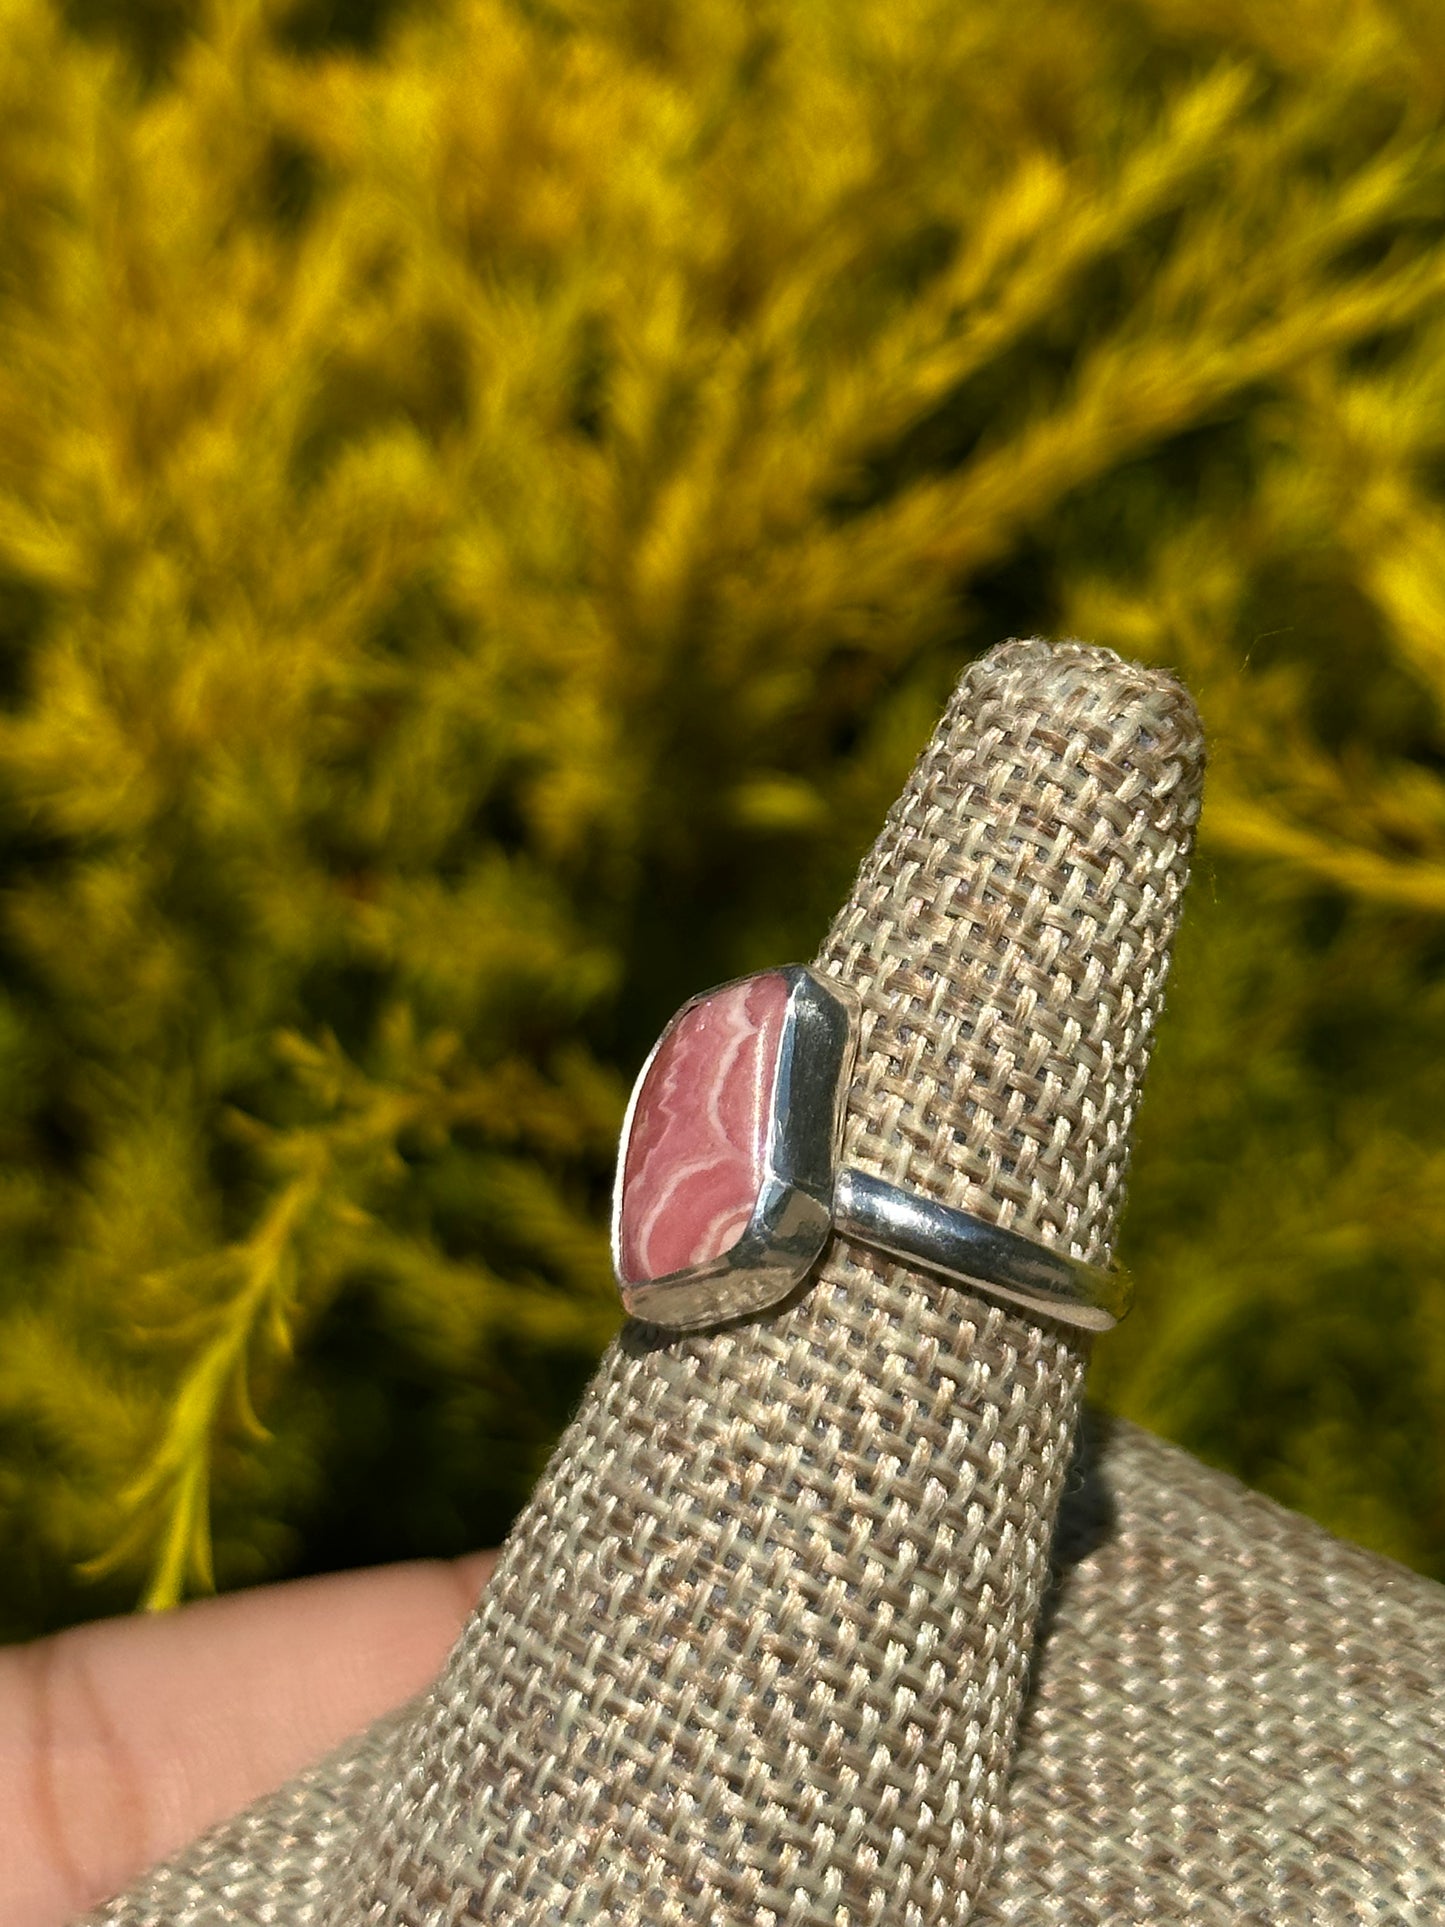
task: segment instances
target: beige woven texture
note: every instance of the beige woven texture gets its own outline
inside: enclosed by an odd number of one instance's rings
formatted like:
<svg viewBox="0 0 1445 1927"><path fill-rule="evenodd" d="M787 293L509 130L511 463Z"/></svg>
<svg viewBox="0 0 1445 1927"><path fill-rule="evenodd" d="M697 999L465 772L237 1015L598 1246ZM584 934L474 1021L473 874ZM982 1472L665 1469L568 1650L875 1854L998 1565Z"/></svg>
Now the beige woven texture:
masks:
<svg viewBox="0 0 1445 1927"><path fill-rule="evenodd" d="M506 1548L493 1580L433 1692L89 1918L122 1927L237 1921L328 1927L373 1923L901 1923L996 1921L1434 1921L1442 1918L1442 1592L1333 1540L1128 1427L1070 1472L1083 1355L1069 1334L836 1242L817 1282L781 1312L720 1332L678 1337L631 1325L614 1345ZM1201 754L1193 709L1172 680L1079 645L1008 644L968 671L820 957L861 991L865 1021L844 1152L850 1160L1099 1260L1106 1258L1197 807ZM1019 1724L1061 1495L1072 1478L1042 1661L1023 1728Z"/></svg>

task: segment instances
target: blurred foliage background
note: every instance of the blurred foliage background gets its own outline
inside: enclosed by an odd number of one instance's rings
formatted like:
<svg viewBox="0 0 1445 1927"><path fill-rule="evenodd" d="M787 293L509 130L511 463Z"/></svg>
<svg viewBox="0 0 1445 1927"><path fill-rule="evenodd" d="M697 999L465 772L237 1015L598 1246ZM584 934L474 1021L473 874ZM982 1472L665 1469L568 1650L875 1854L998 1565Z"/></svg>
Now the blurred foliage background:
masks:
<svg viewBox="0 0 1445 1927"><path fill-rule="evenodd" d="M963 662L1006 634L1075 633L1181 670L1203 706L1214 756L1200 861L1142 1132L1125 1243L1142 1301L1096 1359L1096 1396L1348 1534L1445 1578L1445 10L1426 0L145 0L141 0L0 0L0 1633L9 1637L207 1586L496 1541L617 1322L603 1233L613 1140L630 1074L662 1020L698 985L812 949Z"/></svg>

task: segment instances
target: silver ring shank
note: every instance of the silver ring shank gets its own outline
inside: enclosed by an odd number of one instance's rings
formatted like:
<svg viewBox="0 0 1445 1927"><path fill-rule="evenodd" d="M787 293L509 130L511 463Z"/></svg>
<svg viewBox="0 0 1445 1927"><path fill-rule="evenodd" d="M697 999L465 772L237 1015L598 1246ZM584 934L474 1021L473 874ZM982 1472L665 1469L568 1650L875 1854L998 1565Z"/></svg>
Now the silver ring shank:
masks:
<svg viewBox="0 0 1445 1927"><path fill-rule="evenodd" d="M1100 1331L1112 1327L1127 1311L1133 1292L1127 1272L1092 1266L1050 1250L1031 1238L851 1168L836 1174L832 1222L837 1233L885 1253L1074 1326Z"/></svg>

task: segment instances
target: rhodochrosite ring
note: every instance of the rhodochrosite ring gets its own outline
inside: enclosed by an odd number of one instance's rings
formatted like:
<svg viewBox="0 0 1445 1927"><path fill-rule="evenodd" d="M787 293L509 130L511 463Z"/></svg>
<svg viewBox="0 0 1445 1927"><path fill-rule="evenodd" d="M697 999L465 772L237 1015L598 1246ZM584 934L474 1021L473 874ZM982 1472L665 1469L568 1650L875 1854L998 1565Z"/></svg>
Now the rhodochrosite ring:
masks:
<svg viewBox="0 0 1445 1927"><path fill-rule="evenodd" d="M791 964L735 981L692 998L672 1019L644 1064L632 1092L619 1149L612 1227L613 1259L624 1305L639 1318L674 1329L710 1325L772 1305L791 1293L815 1265L833 1232L984 1292L1080 1327L1107 1329L1127 1311L1131 1289L1126 1274L1085 1264L986 1220L839 1163L844 1107L857 1039L858 1001L853 991L810 967Z"/></svg>

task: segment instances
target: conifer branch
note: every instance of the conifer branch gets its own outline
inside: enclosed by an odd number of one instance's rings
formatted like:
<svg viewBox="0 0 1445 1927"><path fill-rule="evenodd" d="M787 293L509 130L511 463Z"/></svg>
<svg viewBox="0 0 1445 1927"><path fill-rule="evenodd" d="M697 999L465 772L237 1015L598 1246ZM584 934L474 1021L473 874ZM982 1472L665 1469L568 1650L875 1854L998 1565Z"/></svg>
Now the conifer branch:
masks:
<svg viewBox="0 0 1445 1927"><path fill-rule="evenodd" d="M0 1556L61 1598L79 1548L107 1545L93 1571L147 1571L155 1605L210 1582L212 1505L268 1563L266 1522L295 1516L300 1439L277 1381L308 1382L307 1327L363 1278L353 1336L381 1401L424 1376L449 1424L544 1442L616 1310L606 1268L606 1190L619 1110L645 1031L691 988L809 947L966 654L1011 630L1081 634L1184 672L1213 742L1204 853L1145 1121L1130 1237L1169 1334L1159 1383L1141 1314L1100 1363L1120 1407L1228 1461L1230 1411L1267 1411L1322 1516L1445 1572L1445 1456L1413 1440L1445 1377L1436 1066L1445 1049L1437 954L1445 895L1445 119L1417 29L1388 4L1182 7L1173 0L866 0L773 8L765 63L740 0L674 9L684 28L638 49L635 10L452 0L396 12L385 53L298 53L275 6L203 8L144 90L93 36L139 34L155 9L113 9L84 37L49 0L11 0L0 55L0 899L0 1150L17 1178L0 1199L0 1257L15 1297L0 1345ZM1323 1438L1299 1390L1338 1379L1379 1423ZM429 1446L413 1476L466 1512L449 1456ZM399 1484L377 1507L399 1533L409 1502ZM337 1420L343 1468L368 1449Z"/></svg>
<svg viewBox="0 0 1445 1927"><path fill-rule="evenodd" d="M259 1345L281 1354L290 1350L296 1274L295 1248L322 1191L324 1166L320 1158L279 1191L248 1240L223 1252L211 1269L222 1281L232 1276L240 1282L215 1318L215 1328L180 1379L163 1432L152 1453L120 1495L120 1506L133 1522L110 1550L88 1564L90 1573L100 1575L133 1553L141 1532L156 1539L156 1548L142 1604L149 1610L164 1610L179 1604L188 1583L207 1591L214 1588L210 1524L210 1469L214 1438L228 1399L234 1402L256 1431L261 1430L250 1402L248 1379Z"/></svg>

